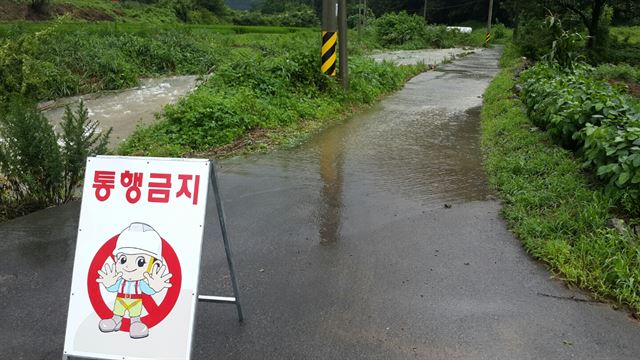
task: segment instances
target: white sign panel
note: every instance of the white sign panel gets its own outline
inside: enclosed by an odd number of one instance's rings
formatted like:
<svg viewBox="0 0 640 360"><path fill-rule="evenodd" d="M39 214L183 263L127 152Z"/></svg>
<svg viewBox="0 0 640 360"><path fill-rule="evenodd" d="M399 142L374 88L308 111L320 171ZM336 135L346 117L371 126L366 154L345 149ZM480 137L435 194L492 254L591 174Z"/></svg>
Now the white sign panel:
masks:
<svg viewBox="0 0 640 360"><path fill-rule="evenodd" d="M83 192L64 349L64 355L105 359L189 359L197 295L200 259L209 179L210 164L208 160L139 158L125 157L96 157L88 159Z"/></svg>

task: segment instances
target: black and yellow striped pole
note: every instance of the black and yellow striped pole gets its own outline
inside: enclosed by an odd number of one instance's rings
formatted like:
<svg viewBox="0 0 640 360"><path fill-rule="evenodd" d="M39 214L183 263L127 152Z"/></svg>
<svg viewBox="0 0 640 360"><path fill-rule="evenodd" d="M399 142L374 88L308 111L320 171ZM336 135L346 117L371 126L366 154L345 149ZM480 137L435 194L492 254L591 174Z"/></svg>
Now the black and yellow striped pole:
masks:
<svg viewBox="0 0 640 360"><path fill-rule="evenodd" d="M323 0L322 34L321 66L321 70L323 73L333 77L336 75L336 64L337 56L336 47L338 35L337 30L337 0Z"/></svg>
<svg viewBox="0 0 640 360"><path fill-rule="evenodd" d="M322 72L332 77L336 75L336 63L337 55L336 51L337 37L338 36L337 32L322 31L322 59L321 68Z"/></svg>
<svg viewBox="0 0 640 360"><path fill-rule="evenodd" d="M488 48L490 44L491 38L491 33L489 32L486 33L485 42L485 47L487 47Z"/></svg>

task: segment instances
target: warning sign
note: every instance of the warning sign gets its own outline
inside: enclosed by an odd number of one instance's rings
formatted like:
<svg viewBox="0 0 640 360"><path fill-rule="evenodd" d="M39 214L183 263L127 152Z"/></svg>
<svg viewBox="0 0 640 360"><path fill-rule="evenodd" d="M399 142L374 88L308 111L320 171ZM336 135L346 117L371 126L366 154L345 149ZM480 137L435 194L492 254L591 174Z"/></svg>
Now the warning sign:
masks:
<svg viewBox="0 0 640 360"><path fill-rule="evenodd" d="M64 356L112 359L189 359L197 295L200 257L210 168L209 160L115 157L88 158L83 192L64 349Z"/></svg>

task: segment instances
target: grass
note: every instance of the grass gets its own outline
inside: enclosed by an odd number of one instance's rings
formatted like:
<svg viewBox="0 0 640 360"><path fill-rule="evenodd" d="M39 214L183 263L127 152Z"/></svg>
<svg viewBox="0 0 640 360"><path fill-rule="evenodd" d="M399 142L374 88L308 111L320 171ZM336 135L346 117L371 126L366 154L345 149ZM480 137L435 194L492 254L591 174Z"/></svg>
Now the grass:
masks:
<svg viewBox="0 0 640 360"><path fill-rule="evenodd" d="M55 25L60 32L74 33L82 31L82 33L90 35L116 33L145 34L149 35L161 31L173 30L206 33L235 34L281 34L294 33L302 31L312 31L307 28L299 28L268 26L245 26L224 24L216 25L189 24L173 22L173 23L152 24L148 23L94 22L87 23L74 21L70 22L44 21L40 22L20 21L12 21L8 22L0 22L0 37L8 37L14 32L33 32L40 31Z"/></svg>
<svg viewBox="0 0 640 360"><path fill-rule="evenodd" d="M622 40L628 39L629 43L634 44L640 44L640 26L627 26L625 27L611 27L610 30L611 34L617 37Z"/></svg>
<svg viewBox="0 0 640 360"><path fill-rule="evenodd" d="M512 230L521 240L527 251L536 258L545 262L558 277L593 293L598 299L611 299L628 306L635 313L640 312L640 247L637 236L632 230L621 231L607 227L607 222L612 218L613 202L601 188L591 183L582 171L581 165L571 153L553 144L548 134L537 130L527 118L520 100L514 98L511 90L514 85L513 72L519 62L517 52L508 45L501 61L503 69L486 91L482 115L482 145L485 156L485 166L489 175L491 184L503 200L503 215Z"/></svg>

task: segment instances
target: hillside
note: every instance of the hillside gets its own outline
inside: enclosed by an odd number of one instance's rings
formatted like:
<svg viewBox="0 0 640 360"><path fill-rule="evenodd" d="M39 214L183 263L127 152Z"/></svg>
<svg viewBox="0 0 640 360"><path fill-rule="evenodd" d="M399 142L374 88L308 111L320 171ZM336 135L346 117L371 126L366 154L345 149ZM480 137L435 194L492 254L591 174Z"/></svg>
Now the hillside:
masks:
<svg viewBox="0 0 640 360"><path fill-rule="evenodd" d="M30 1L20 0L0 0L0 21L14 21L18 20L39 21L49 20L62 15L67 15L76 20L97 21L110 21L167 23L179 21L173 8L156 5L146 4L135 2L124 2L108 0L51 0L49 4L38 12L29 6Z"/></svg>
<svg viewBox="0 0 640 360"><path fill-rule="evenodd" d="M246 10L251 8L251 5L256 1L252 0L225 0L226 3L230 8L238 10Z"/></svg>

